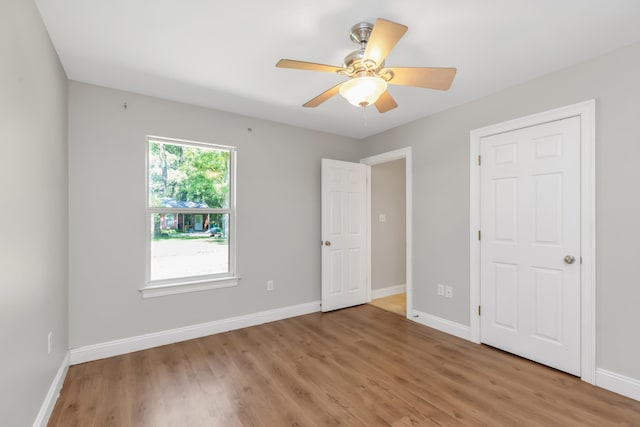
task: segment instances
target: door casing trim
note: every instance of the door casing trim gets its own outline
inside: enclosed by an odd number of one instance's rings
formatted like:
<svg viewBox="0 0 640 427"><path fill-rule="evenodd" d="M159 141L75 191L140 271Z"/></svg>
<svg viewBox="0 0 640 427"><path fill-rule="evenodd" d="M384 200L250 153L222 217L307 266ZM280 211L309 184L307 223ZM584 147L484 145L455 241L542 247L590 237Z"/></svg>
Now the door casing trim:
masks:
<svg viewBox="0 0 640 427"><path fill-rule="evenodd" d="M580 116L581 136L580 164L581 204L581 340L581 380L595 385L596 375L596 245L595 146L595 116L596 106L595 99L472 130L470 134L470 223L469 236L470 258L470 341L481 343L480 319L478 313L478 307L480 303L480 242L477 237L480 226L480 172L481 168L478 164L481 138L572 117Z"/></svg>
<svg viewBox="0 0 640 427"><path fill-rule="evenodd" d="M406 219L406 302L407 306L406 315L407 319L413 319L412 312L413 308L412 287L412 235L412 148L411 146L399 149L364 158L359 162L371 166L395 160L405 159L405 187L406 197L405 201ZM366 256L367 282L366 286L368 290L367 297L367 301L371 301L372 290L371 269L371 168L368 168L367 177L367 243L366 241L367 252Z"/></svg>

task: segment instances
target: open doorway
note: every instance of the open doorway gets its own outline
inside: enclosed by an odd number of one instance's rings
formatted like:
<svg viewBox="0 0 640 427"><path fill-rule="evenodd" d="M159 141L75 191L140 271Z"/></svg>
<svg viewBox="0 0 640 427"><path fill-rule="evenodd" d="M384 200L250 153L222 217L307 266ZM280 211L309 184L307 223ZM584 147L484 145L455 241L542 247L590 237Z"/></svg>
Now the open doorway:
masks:
<svg viewBox="0 0 640 427"><path fill-rule="evenodd" d="M411 198L411 148L409 147L360 160L361 162L370 165L368 184L368 224L369 296L368 300L373 305L409 318L411 313Z"/></svg>

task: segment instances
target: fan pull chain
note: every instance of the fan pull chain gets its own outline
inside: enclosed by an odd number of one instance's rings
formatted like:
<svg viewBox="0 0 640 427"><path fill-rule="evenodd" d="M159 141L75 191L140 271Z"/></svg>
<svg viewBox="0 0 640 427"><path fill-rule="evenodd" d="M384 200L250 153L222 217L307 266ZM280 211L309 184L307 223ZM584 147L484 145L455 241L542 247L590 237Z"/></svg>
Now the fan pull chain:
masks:
<svg viewBox="0 0 640 427"><path fill-rule="evenodd" d="M362 115L364 126L366 129L367 127L367 123L366 106L363 105L361 108L362 108Z"/></svg>

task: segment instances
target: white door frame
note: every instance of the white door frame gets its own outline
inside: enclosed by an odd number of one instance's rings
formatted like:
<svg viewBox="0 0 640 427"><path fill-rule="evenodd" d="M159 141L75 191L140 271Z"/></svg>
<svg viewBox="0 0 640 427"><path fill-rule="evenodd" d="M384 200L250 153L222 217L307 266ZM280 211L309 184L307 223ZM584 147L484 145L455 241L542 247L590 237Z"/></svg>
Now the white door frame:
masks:
<svg viewBox="0 0 640 427"><path fill-rule="evenodd" d="M406 217L406 225L405 229L406 235L406 317L411 320L413 307L412 302L412 194L412 147L403 148L365 158L360 160L361 163L371 166L395 160L405 159L405 177L406 205L405 209ZM367 301L371 301L372 292L371 263L371 170L369 167L367 179L367 252L366 256L367 270L366 284L367 290Z"/></svg>
<svg viewBox="0 0 640 427"><path fill-rule="evenodd" d="M595 385L596 358L596 305L595 246L596 242L595 225L596 212L595 205L595 99L584 102L473 130L470 133L470 285L470 340L480 344L480 321L478 313L478 307L480 303L480 242L477 237L480 226L480 168L478 164L481 138L488 136L576 116L580 116L581 126L581 246L581 380Z"/></svg>

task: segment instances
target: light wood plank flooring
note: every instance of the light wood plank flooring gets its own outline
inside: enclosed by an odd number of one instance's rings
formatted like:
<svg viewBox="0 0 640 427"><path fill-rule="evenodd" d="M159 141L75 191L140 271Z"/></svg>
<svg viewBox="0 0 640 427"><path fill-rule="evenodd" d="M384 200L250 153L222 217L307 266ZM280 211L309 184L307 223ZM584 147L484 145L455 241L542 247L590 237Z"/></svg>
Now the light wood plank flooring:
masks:
<svg viewBox="0 0 640 427"><path fill-rule="evenodd" d="M317 313L74 366L69 371L49 424L53 426L181 426L439 426L640 426L640 402L591 386L574 377L488 347L474 344L409 321L400 316L369 305L364 305L329 313Z"/></svg>
<svg viewBox="0 0 640 427"><path fill-rule="evenodd" d="M374 299L369 303L372 305L387 311L402 315L403 317L406 316L406 293L400 293L402 294L397 294L386 297Z"/></svg>

